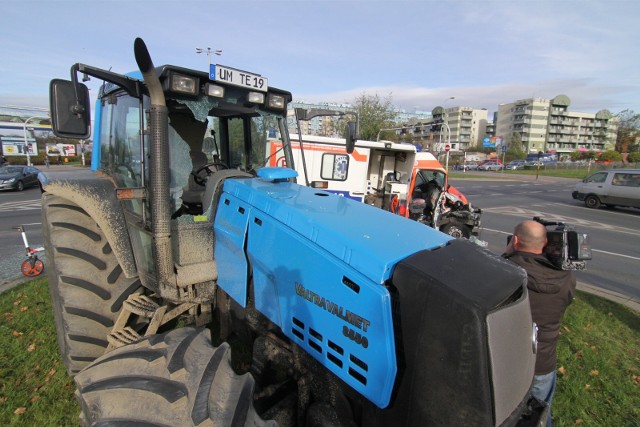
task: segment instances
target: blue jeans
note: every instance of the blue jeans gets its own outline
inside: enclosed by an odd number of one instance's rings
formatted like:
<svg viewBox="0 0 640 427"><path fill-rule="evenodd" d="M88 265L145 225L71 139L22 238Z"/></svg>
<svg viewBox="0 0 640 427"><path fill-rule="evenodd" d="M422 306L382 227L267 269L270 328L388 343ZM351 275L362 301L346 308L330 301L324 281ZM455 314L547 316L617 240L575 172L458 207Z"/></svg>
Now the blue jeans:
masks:
<svg viewBox="0 0 640 427"><path fill-rule="evenodd" d="M535 375L534 378L532 390L532 395L537 398L544 401L548 404L549 408L547 422L547 427L552 427L552 419L551 406L553 397L556 387L557 375L555 370L550 373L542 375Z"/></svg>

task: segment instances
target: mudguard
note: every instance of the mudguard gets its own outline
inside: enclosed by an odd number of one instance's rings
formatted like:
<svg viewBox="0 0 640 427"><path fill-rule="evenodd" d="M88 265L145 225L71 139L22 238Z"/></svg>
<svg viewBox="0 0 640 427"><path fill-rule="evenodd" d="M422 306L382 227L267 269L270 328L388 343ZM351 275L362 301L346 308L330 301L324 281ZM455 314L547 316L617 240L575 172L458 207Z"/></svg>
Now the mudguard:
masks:
<svg viewBox="0 0 640 427"><path fill-rule="evenodd" d="M116 186L110 178L97 172L89 170L80 170L76 172L41 172L38 176L42 190L69 200L86 211L102 230L110 245L125 275L129 278L137 276L137 270L128 232L122 207L120 202L116 197Z"/></svg>
<svg viewBox="0 0 640 427"><path fill-rule="evenodd" d="M450 237L420 224L367 205L331 193L297 185L290 182L273 182L263 179L229 179L225 182L214 224L216 238L215 255L218 265L226 265L219 272L218 284L241 306L247 306L248 280L253 279L255 307L279 327L291 339L337 376L380 408L386 407L390 402L397 374L397 367L391 295L385 285L398 262L419 251L438 249L448 244Z"/></svg>

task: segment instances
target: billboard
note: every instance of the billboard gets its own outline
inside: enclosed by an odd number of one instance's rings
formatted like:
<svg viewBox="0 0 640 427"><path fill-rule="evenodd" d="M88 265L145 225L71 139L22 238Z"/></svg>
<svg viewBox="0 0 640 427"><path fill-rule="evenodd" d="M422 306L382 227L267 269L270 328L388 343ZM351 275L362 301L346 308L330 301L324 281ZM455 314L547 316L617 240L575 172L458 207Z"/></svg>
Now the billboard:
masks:
<svg viewBox="0 0 640 427"><path fill-rule="evenodd" d="M5 156L27 156L27 149L25 146L24 138L5 136L0 137L2 141L2 154ZM27 145L30 156L35 156L38 154L37 145L35 138L27 138Z"/></svg>
<svg viewBox="0 0 640 427"><path fill-rule="evenodd" d="M503 141L503 137L501 136L485 136L483 139L483 148L495 148L497 144L498 145L502 145Z"/></svg>

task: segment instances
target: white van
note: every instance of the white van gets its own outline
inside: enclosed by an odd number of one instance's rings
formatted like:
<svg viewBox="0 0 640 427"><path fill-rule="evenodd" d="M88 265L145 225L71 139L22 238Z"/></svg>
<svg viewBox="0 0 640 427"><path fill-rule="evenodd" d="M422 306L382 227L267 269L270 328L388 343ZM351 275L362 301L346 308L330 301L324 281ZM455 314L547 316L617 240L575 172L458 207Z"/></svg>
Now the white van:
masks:
<svg viewBox="0 0 640 427"><path fill-rule="evenodd" d="M586 178L581 182L577 183L571 197L575 199L584 201L586 206L590 208L598 208L603 204L609 207L618 206L640 208L640 169L615 169L596 172Z"/></svg>

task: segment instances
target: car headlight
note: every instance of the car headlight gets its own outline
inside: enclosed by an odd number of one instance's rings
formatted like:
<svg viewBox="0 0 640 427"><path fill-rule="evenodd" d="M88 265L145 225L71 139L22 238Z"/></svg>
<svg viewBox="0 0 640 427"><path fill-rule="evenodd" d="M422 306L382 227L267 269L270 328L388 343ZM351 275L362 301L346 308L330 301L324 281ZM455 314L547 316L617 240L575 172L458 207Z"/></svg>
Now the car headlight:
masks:
<svg viewBox="0 0 640 427"><path fill-rule="evenodd" d="M16 178L11 178L7 180L5 180L5 183L12 183L16 181Z"/></svg>

